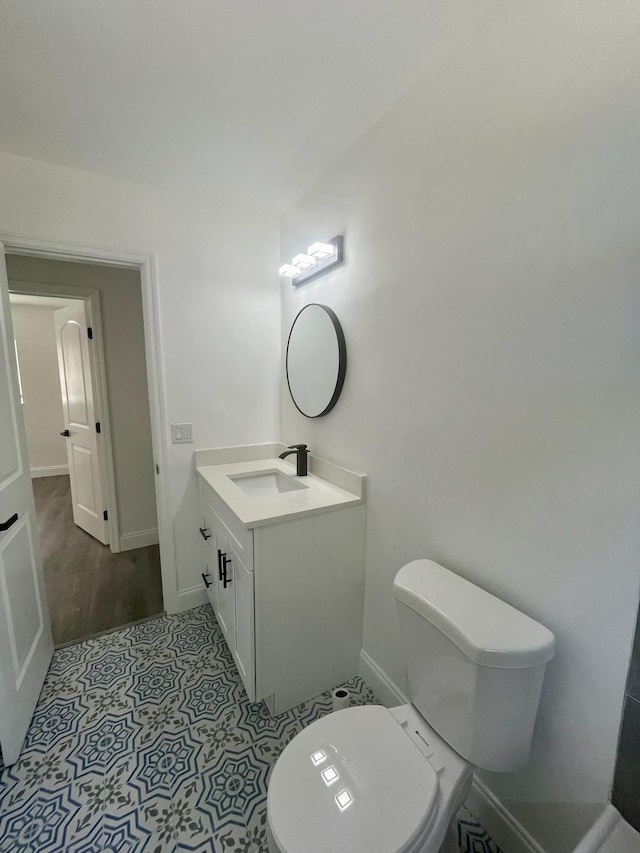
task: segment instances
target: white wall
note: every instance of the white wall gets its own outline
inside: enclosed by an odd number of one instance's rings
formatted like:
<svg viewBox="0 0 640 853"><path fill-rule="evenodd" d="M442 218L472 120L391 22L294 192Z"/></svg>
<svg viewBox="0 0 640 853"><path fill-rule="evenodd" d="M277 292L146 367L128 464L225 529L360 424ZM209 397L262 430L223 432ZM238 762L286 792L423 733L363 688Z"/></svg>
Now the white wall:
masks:
<svg viewBox="0 0 640 853"><path fill-rule="evenodd" d="M581 804L607 801L611 785L621 707L639 591L640 375L640 65L638 4L565 2L525 4L475 29L457 43L406 96L283 220L282 260L316 241L345 233L345 266L299 289L283 284L283 351L291 321L304 303L315 301L334 307L343 325L349 354L343 396L329 417L309 421L296 412L282 384L282 441L307 442L315 453L369 474L365 649L396 684L405 682L392 584L395 573L408 559L430 557L471 579L543 622L557 634L557 656L548 669L530 765L516 775L481 775L517 819L552 850L561 847L548 839L553 804L566 804L565 814L580 811Z"/></svg>
<svg viewBox="0 0 640 853"><path fill-rule="evenodd" d="M0 232L15 232L41 239L154 254L157 273L167 416L166 431L171 422L194 422L195 444L171 446L168 476L177 564L178 600L166 602L170 608L190 606L204 600L199 565L199 538L195 523L198 513L197 488L193 471L193 451L196 446L207 447L269 440L276 436L279 323L279 294L277 281L278 223L262 214L236 208L225 198L215 208L193 197L168 193L0 152Z"/></svg>
<svg viewBox="0 0 640 853"><path fill-rule="evenodd" d="M10 288L16 283L34 282L97 289L100 295L116 489L120 535L125 550L133 535L157 530L156 502L144 341L144 333L140 277L138 271L134 270L13 255L7 255L6 261Z"/></svg>
<svg viewBox="0 0 640 853"><path fill-rule="evenodd" d="M50 469L58 469L58 473L64 474L67 463L66 442L58 435L65 427L61 398L53 315L54 307L17 304L12 304L11 312L18 353L24 402L23 409L30 465L33 474L37 476L43 474L42 468L51 473Z"/></svg>

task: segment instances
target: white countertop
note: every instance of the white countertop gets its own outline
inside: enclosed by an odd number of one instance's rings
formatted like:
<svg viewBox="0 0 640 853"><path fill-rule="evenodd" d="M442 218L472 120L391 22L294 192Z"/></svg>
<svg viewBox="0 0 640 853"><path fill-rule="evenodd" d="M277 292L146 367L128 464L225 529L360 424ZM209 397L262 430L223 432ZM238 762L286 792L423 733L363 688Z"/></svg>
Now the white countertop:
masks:
<svg viewBox="0 0 640 853"><path fill-rule="evenodd" d="M246 462L201 466L196 467L196 471L224 502L246 528L253 528L326 512L350 506L357 506L365 502L362 497L342 489L312 474L302 477L295 477L295 466L276 457ZM262 495L248 495L229 476L269 470L277 470L307 487L295 491Z"/></svg>

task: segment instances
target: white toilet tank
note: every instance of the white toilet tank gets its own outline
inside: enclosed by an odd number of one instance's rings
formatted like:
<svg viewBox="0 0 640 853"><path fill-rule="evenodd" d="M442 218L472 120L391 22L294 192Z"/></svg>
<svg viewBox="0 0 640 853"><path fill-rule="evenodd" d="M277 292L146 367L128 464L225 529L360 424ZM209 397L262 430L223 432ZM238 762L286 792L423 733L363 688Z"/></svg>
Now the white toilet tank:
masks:
<svg viewBox="0 0 640 853"><path fill-rule="evenodd" d="M408 693L412 704L449 745L471 764L493 771L515 771L527 762L546 664L554 655L555 637L548 629L504 602L454 573L429 560L418 560L405 565L397 574L394 583L404 641Z"/></svg>

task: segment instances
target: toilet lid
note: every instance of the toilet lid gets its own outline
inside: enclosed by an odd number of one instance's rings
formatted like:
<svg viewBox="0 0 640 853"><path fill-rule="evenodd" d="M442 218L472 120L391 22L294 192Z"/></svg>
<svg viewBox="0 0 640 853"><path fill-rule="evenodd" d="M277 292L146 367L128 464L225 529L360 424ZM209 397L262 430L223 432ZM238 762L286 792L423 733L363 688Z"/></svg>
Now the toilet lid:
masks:
<svg viewBox="0 0 640 853"><path fill-rule="evenodd" d="M433 813L438 793L438 776L427 759L412 742L386 708L379 706L361 706L328 715L299 733L284 750L275 765L268 789L268 814L271 830L280 849L289 853L325 853L329 850L369 853L395 853L404 849L418 836Z"/></svg>

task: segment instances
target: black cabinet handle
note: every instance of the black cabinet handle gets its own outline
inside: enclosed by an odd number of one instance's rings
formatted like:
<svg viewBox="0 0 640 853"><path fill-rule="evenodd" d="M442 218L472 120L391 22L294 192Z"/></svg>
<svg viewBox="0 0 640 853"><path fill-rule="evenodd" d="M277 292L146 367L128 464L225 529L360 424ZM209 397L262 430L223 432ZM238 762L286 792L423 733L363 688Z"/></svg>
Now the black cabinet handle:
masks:
<svg viewBox="0 0 640 853"><path fill-rule="evenodd" d="M221 582L223 578L222 559L226 559L226 553L221 552L219 548L217 551L218 557L218 577Z"/></svg>
<svg viewBox="0 0 640 853"><path fill-rule="evenodd" d="M208 528L204 528L200 527L199 531L203 539L206 541L210 538L211 538L211 534L209 529Z"/></svg>
<svg viewBox="0 0 640 853"><path fill-rule="evenodd" d="M70 431L67 429L63 430L65 431L60 432L60 435L64 437L70 437Z"/></svg>
<svg viewBox="0 0 640 853"><path fill-rule="evenodd" d="M17 521L19 517L17 513L14 513L8 520L0 525L0 532L3 532L7 530Z"/></svg>
<svg viewBox="0 0 640 853"><path fill-rule="evenodd" d="M223 586L226 590L226 587L232 583L232 579L228 577L227 572L227 565L233 561L225 556L227 555L222 555L222 576Z"/></svg>
<svg viewBox="0 0 640 853"><path fill-rule="evenodd" d="M212 582L207 580L208 576L208 574L202 573L202 577L206 588L209 588L212 584Z"/></svg>

